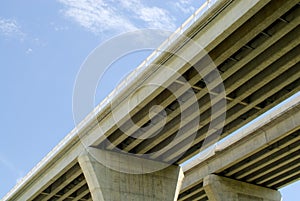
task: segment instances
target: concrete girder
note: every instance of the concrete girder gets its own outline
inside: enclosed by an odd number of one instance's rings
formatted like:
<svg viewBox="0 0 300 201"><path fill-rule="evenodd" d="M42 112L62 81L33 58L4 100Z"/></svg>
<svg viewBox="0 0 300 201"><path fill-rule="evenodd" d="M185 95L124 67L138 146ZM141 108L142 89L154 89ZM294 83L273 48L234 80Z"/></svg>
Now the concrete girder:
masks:
<svg viewBox="0 0 300 201"><path fill-rule="evenodd" d="M74 201L77 201L81 199L89 194L90 194L89 188L87 186L86 189L76 197L80 198L77 200L75 197Z"/></svg>
<svg viewBox="0 0 300 201"><path fill-rule="evenodd" d="M255 100L245 107L237 111L228 113L228 117L226 120L226 126L242 114L248 111L267 97L271 96L272 95L282 88L291 83L299 78L300 74L300 72L298 71L300 63L292 69L294 71L291 71L284 77L288 79L283 79L283 81L279 83L277 80L273 82L271 82L271 86L267 85L270 90L261 90L257 92L261 92L261 96L258 96L260 97L253 100ZM201 143L204 139L205 136L204 136L206 129L203 129L203 137L195 139L194 144ZM264 111L265 111L276 104L274 103L269 107L262 110L256 115L250 118L247 122L248 122L252 119L256 117ZM233 132L231 131L235 130L242 125L246 123L245 121L240 121L230 132L226 132L228 133ZM190 155L189 156L185 156L185 158L182 158L179 162L183 161L187 158L192 157ZM296 89L295 89L293 93L294 93L300 89L298 88ZM281 101L279 100L278 99L277 104ZM183 146L182 150L186 149ZM194 152L195 153L190 153L193 155L196 153ZM263 87L262 89L263 89L267 87ZM179 151L178 148L177 151Z"/></svg>
<svg viewBox="0 0 300 201"><path fill-rule="evenodd" d="M282 13L286 12L289 8L295 4L291 1L289 2L277 2L278 4L274 3L270 5L269 6L268 10L272 11L274 12L261 12L256 16L253 17L256 18L246 23L250 23L250 25L247 24L247 26L243 26L244 28L240 30L240 31L239 34L244 37L237 42L235 41L234 45L229 47L227 47L228 43L223 44L226 46L227 51L223 52L225 54L230 54L232 48L236 50L242 46L245 42L250 40L254 33L256 34L260 32L277 18L282 15ZM138 144L142 142L142 140L136 140L133 144L132 146L131 144L124 150L128 151ZM119 135L118 140L118 141L113 142L117 144L119 143L126 139L127 135ZM287 3L286 7L283 9L279 9L280 11L277 10L279 6L282 3ZM200 79L200 75L196 75L197 79L193 79L189 84L193 85L196 81ZM263 19L267 19L268 20L264 20L264 24L260 26L258 26L258 22ZM219 55L224 57L223 60L219 62L214 59L214 63L218 63L223 62L225 57L223 56L225 55ZM233 37L231 35L229 40L236 40L236 37ZM133 130L128 130L128 132L125 132L130 134ZM144 118L144 123L146 122L148 118L146 118L146 121ZM246 32L242 34L240 34L240 33L241 32ZM112 146L108 148L111 150ZM276 10L276 12L273 11ZM251 30L250 32L248 31ZM219 84L221 83L216 83Z"/></svg>
<svg viewBox="0 0 300 201"><path fill-rule="evenodd" d="M224 134L225 135L227 135L233 132L239 128L243 125L247 124L248 123L252 120L254 119L265 112L266 111L277 105L283 101L299 91L300 89L300 84L297 80L298 86L291 91L290 92L278 97L276 100L265 107L265 110L261 110L257 112L253 115L245 120L241 120L236 122L232 122L235 124L230 125L230 128L225 131ZM277 94L272 93L274 94L270 96L276 95ZM295 80L294 82L296 82ZM262 101L261 99L260 101Z"/></svg>
<svg viewBox="0 0 300 201"><path fill-rule="evenodd" d="M201 199L205 197L206 195L204 191L203 185L203 181L201 181L201 183L197 185L194 186L196 187L192 187L187 190L191 192L187 194L182 196L180 193L178 200L179 201L190 200L191 197L198 195L201 193L202 193L204 194L200 197L201 196L197 196L197 198Z"/></svg>
<svg viewBox="0 0 300 201"><path fill-rule="evenodd" d="M297 174L294 170L298 168L299 169L299 168L300 160L294 160L293 162L288 164L284 166L281 166L280 169L275 172L271 172L274 173L269 178L268 180L263 180L257 184L261 183L262 184L267 183L269 184L267 185L273 186L277 184L275 183L280 183L283 179L279 179L277 178L285 174L288 174L288 176L285 176L284 179L286 179L287 177L291 177L296 174ZM268 183L270 180L274 180L273 181L272 183ZM290 174L288 173L292 171L294 173ZM298 169L298 173L299 173L299 171ZM277 181L274 181L275 180Z"/></svg>
<svg viewBox="0 0 300 201"><path fill-rule="evenodd" d="M199 190L198 193L191 195L192 196L187 195L186 199L183 200L188 201L207 201L208 199L206 194L203 188ZM184 201L182 200L177 200L180 201Z"/></svg>
<svg viewBox="0 0 300 201"><path fill-rule="evenodd" d="M228 108L233 108L230 105L238 104L250 95L254 93L257 89L261 88L265 85L266 85L272 80L278 77L286 71L291 68L300 61L300 56L299 54L300 50L300 46L297 46L285 55L273 63L266 69L243 85L236 90L235 95L236 98L233 98L231 102L228 104Z"/></svg>
<svg viewBox="0 0 300 201"><path fill-rule="evenodd" d="M66 192L58 199L55 201L62 201L66 199L68 197L73 193L80 189L80 188L86 184L85 178L84 180L83 180L77 184L75 185L77 186L73 187Z"/></svg>
<svg viewBox="0 0 300 201"><path fill-rule="evenodd" d="M268 174L268 177L264 176L264 174L257 174L257 176L254 176L250 179L249 180L250 182L253 181L258 184L265 182L274 176L277 176L278 171L281 171L277 169L280 169L285 168L291 166L291 164L295 163L295 160L299 165L300 154L300 150L297 150L297 151L290 154L289 156L273 162L273 163L266 167L267 169L268 170L264 172Z"/></svg>
<svg viewBox="0 0 300 201"><path fill-rule="evenodd" d="M274 90L272 90L265 93L264 96L261 97L255 101L251 103L242 109L239 110L231 113L233 115L228 115L228 119L226 120L226 124L227 124L234 120L242 114L247 111L254 107L257 104L264 98L271 94L271 95L275 93ZM277 88L283 87L295 80L299 78L300 74L300 73L295 66L295 68L293 72L294 73L289 73L290 77L289 76L285 76L290 79L286 79L280 84L276 84L275 90ZM177 152L173 152L173 155L167 152L168 156L167 160L172 157L176 157L176 154L181 154L180 151L181 150L186 150L186 147L183 147L180 149L177 147L175 151ZM190 141L190 139L186 138L188 135L194 134L189 132L188 132L184 135L183 135L174 142L175 143L180 140L185 138L188 143ZM203 137L199 137L196 139L194 141L193 145L198 144L196 143L201 143L202 140L204 140L204 134L203 132ZM203 129L203 130L205 133L206 129ZM220 125L216 125L217 128ZM183 160L187 160L185 159L180 159Z"/></svg>
<svg viewBox="0 0 300 201"><path fill-rule="evenodd" d="M202 191L197 194L194 195L189 197L187 200L190 201L207 201L208 199L204 191L204 188Z"/></svg>
<svg viewBox="0 0 300 201"><path fill-rule="evenodd" d="M256 9L258 10L266 4L267 2L257 0L249 2L233 2L234 6L229 9L235 9L240 12L235 12L234 17L228 10L225 15L221 18L217 16L218 20L218 23L208 24L205 33L201 35L201 40L200 44L208 51L219 43L213 44L208 44L212 41L217 37L217 41L220 41L225 38L248 19L249 19L255 10ZM143 91L144 96L138 96L143 98L143 100L140 100L139 105L136 107L139 108L145 106L149 101L153 97L157 96L162 90L156 90L155 92L151 91ZM189 43L187 44L181 49L180 49L179 53L184 55L188 52L196 52L196 56L199 60L199 55L204 53L198 53L196 49L191 51ZM173 69L178 72L184 72L187 67L183 68L179 67L178 61L177 59L176 63L172 62L164 64L165 65L172 66ZM104 128L104 132L108 135L114 132L117 127L112 127L107 125L102 125L102 128ZM124 124L128 119L123 119L121 114L126 114L120 110L115 107L115 110L119 110L117 113L120 114L120 119L119 123ZM100 135L99 139L92 145L96 146L102 142L106 138L105 136L101 137ZM131 112L132 115L137 112L134 108ZM222 23L226 19L231 23ZM251 9L251 14L244 15ZM151 94L151 97L148 97L144 94ZM207 30L214 29L214 31L209 31ZM213 27L217 26L217 29L213 28ZM161 75L164 72L160 72ZM109 119L107 122L111 122ZM165 85L168 86L170 83ZM158 70L161 71L162 69Z"/></svg>
<svg viewBox="0 0 300 201"><path fill-rule="evenodd" d="M271 80L277 77L277 76L273 74L272 70L278 73L278 75L282 74L285 70L286 69L287 70L297 64L299 60L299 56L297 53L300 47L296 47L289 52L281 58L276 61L269 66L266 70L259 74L254 78L237 89L238 93L236 93L236 99L240 99L237 101L243 100L254 92L257 90L255 89L261 88ZM253 86L253 82L256 80L258 81L257 86ZM284 66L284 68L276 69L276 65L277 66L279 67ZM258 80L260 79L264 79L264 77L268 77L267 78L266 80ZM233 101L237 103L239 103L234 100ZM230 104L229 102L229 108L231 103ZM289 59L291 60L286 60Z"/></svg>
<svg viewBox="0 0 300 201"><path fill-rule="evenodd" d="M249 13L254 14L244 25L241 26L230 35L229 37L216 47L211 56L216 65L219 65L251 40L255 36L264 30L276 20L280 17L290 9L297 4L297 0L283 1L285 0L281 0L277 1L271 1L263 8L254 15L255 10ZM238 37L238 41L236 40Z"/></svg>
<svg viewBox="0 0 300 201"><path fill-rule="evenodd" d="M300 174L299 168L296 170L292 170L288 172L285 173L289 174L291 175L289 175L283 179L277 178L275 179L280 179L280 181L278 184L277 182L274 184L275 188L281 188L290 184L298 180L299 180Z"/></svg>
<svg viewBox="0 0 300 201"><path fill-rule="evenodd" d="M154 147L158 143L155 141L151 141L153 142L144 142L146 143L146 147L145 145L140 148L142 149L137 149L137 152L140 153L144 153L147 151L148 151ZM287 30L290 30L296 26L297 26L297 18L299 21L299 17L296 18L294 22L289 24L281 30L284 30L280 33L281 34L275 37L279 37L277 39L281 38L283 33L287 34ZM172 130L169 130L169 135L168 134L161 136L160 136L159 140L162 140L163 138L167 139L166 138L175 131ZM208 105L204 106L206 107L200 107L201 111L206 110L204 109L208 110L210 106ZM267 40L265 44L270 46L270 43L273 40L275 42L273 37L269 39L271 40L271 41ZM232 92L235 88L230 87L230 84L229 87L226 88L226 91L228 88L229 92ZM184 105L193 104L188 102L186 102L188 103L184 103L183 107L187 107ZM173 116L170 116L170 120L174 117L173 112L169 114ZM175 112L179 114L180 113L180 109L179 107L178 111L174 111L175 114ZM231 108L233 104L229 103L228 108ZM209 123L209 121L207 122L200 122L205 125L205 124ZM292 64L293 63L290 63L285 66L288 66ZM241 99L242 98L237 99L240 101ZM250 57L253 55L249 54ZM198 92L200 93L204 91L202 91ZM296 38L298 37L294 37L292 38ZM197 93L197 97L198 99L198 95ZM280 48L281 47L277 48L280 49ZM168 118L167 122L169 120ZM223 74L222 77L223 79ZM239 77L241 76L236 76ZM181 117L176 117L179 118ZM252 58L254 58L253 56ZM239 64L238 62L237 64ZM232 67L231 69L233 69ZM205 93L201 93L203 94Z"/></svg>
<svg viewBox="0 0 300 201"><path fill-rule="evenodd" d="M300 155L300 150L297 150L289 155L289 156L275 161L264 168L262 172L257 173L257 174L252 176L252 174L250 179L247 179L247 181L252 182L259 184L261 184L275 177L276 176L278 176L278 172L280 172L282 171L277 169L280 169L285 168L291 166L294 162L295 160L299 165ZM267 175L269 176L264 176Z"/></svg>
<svg viewBox="0 0 300 201"><path fill-rule="evenodd" d="M68 184L74 180L75 179L82 174L81 170L80 169L78 165L74 166L67 172L61 177L52 184L51 183L50 190L51 190L47 195L42 198L36 198L33 200L46 201L48 200L55 195L61 190Z"/></svg>
<svg viewBox="0 0 300 201"><path fill-rule="evenodd" d="M242 166L236 169L225 176L230 176L234 174L236 174L235 178L238 179L245 177L261 168L266 166L270 164L275 160L283 158L287 156L292 152L296 151L299 149L300 141L300 136L296 137L298 138L291 139L287 142L268 152L263 155L252 160L247 163L246 166ZM240 171L247 168L247 167L252 166L246 171L241 173L237 173ZM265 162L261 164L259 162L263 160Z"/></svg>
<svg viewBox="0 0 300 201"><path fill-rule="evenodd" d="M53 161L41 170L43 172L39 174L38 180L40 182L34 182L35 180L32 181L22 188L23 189L21 193L16 194L8 199L8 201L12 201L17 199L22 200L35 200L35 199L39 200L45 196L40 197L39 195L52 183L61 176L68 170L76 164L76 159L78 155L78 154L82 152L82 148L81 144L77 144L77 140L76 138L71 142L75 143L70 145L72 147L64 147L68 151L64 151L58 155L58 159ZM61 158L63 154L64 158ZM51 168L48 167L50 166Z"/></svg>
<svg viewBox="0 0 300 201"><path fill-rule="evenodd" d="M193 167L188 166L184 166L184 171L187 167L189 170L185 172L185 177L182 188L184 190L188 188L206 176L210 174L223 172L224 170L231 171L226 169L233 167L234 165L239 166L239 162L265 148L270 144L276 142L277 140L289 135L293 131L300 127L300 113L299 100L293 99L291 103L281 108L265 117L250 128L246 128L233 137L218 145L214 152L198 161L195 165L192 162Z"/></svg>
<svg viewBox="0 0 300 201"><path fill-rule="evenodd" d="M77 194L75 198L71 198L73 199L69 201L78 201L82 199L84 197L90 193L89 189L86 183L85 185L80 188L77 192Z"/></svg>

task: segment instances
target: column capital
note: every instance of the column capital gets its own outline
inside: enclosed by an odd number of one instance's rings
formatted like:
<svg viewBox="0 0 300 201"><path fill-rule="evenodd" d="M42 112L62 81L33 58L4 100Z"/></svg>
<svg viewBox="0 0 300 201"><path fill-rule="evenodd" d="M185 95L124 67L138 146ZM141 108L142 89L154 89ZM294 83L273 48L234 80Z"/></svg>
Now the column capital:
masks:
<svg viewBox="0 0 300 201"><path fill-rule="evenodd" d="M239 181L223 177L211 174L205 177L203 182L203 186L208 197L210 201L222 201L226 200L235 201L281 201L281 196L280 192L275 190L255 185Z"/></svg>
<svg viewBox="0 0 300 201"><path fill-rule="evenodd" d="M180 166L172 165L166 166L160 162L137 158L129 155L103 150L93 150L95 153L86 152L79 156L78 160L85 177L93 199L99 201L147 201L176 201L178 197L183 179L183 172ZM164 167L156 172L147 172L151 166ZM145 168L146 171L139 174L135 173L137 168ZM97 154L97 157L102 157L100 162L97 160L100 158L95 158L93 154ZM134 171L130 172L131 167Z"/></svg>

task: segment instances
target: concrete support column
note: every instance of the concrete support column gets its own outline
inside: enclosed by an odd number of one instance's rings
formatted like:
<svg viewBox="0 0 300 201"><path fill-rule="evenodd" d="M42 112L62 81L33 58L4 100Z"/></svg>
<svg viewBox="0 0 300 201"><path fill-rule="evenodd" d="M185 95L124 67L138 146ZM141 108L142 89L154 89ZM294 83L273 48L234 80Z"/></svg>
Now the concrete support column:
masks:
<svg viewBox="0 0 300 201"><path fill-rule="evenodd" d="M178 196L183 178L183 173L180 167L172 165L167 167L166 164L117 153L108 151L93 149L93 154L86 153L80 156L78 160L88 184L92 197L93 201L164 201L176 201ZM152 172L148 172L154 168L156 166L158 171ZM142 171L141 174L137 174L138 171Z"/></svg>
<svg viewBox="0 0 300 201"><path fill-rule="evenodd" d="M215 175L210 175L206 177L205 176L203 185L206 193L210 201L248 201L281 201L281 195L279 191L274 190L243 182Z"/></svg>

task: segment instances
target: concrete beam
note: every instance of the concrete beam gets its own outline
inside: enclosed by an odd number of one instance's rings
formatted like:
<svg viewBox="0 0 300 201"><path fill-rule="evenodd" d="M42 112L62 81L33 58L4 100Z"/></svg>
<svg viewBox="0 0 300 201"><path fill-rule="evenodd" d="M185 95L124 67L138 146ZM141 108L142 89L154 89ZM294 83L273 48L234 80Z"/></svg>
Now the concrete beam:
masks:
<svg viewBox="0 0 300 201"><path fill-rule="evenodd" d="M281 195L279 191L274 190L247 183L215 175L209 175L204 178L204 188L207 195L210 201L222 201L226 200L235 201L281 201Z"/></svg>
<svg viewBox="0 0 300 201"><path fill-rule="evenodd" d="M258 121L254 122L251 126L246 127L231 137L218 144L213 150L191 161L185 165L183 167L185 174L185 179L182 188L183 191L187 189L200 181L208 175L220 172L255 153L256 153L269 145L288 135L299 128L300 124L300 110L298 97L292 97L289 101L282 104L280 108L276 108L271 112L267 114ZM228 174L227 177L232 176Z"/></svg>
<svg viewBox="0 0 300 201"><path fill-rule="evenodd" d="M190 80L188 85L187 83L183 86L177 91L178 97L183 94L186 90L190 89L190 84L193 85L198 82L201 78L202 75L202 77L210 73L212 69L214 69L212 66L217 65L221 63L226 59L228 55L232 54L236 51L242 46L245 41L249 41L253 36L254 35L259 32L264 28L261 27L266 27L269 22L264 22L264 26L258 26L259 22L256 21L258 20L251 20L255 22L253 27L247 26L246 25L246 29L250 27L250 31L244 29L242 30L242 34L239 34L239 39L237 42L236 37L237 36L231 37L230 37L232 45L231 43L228 48L228 43L225 43L226 47L222 46L226 51L221 50L222 54L218 57L214 58L214 62L212 65L211 60L209 63L198 69L201 73L201 77L199 74L195 75L196 79ZM259 4L264 4L267 2L261 2L255 3L252 1L248 3L251 8L252 8L246 16L243 17L248 18L251 16L255 13L256 7L260 7L263 6ZM237 18L232 19L232 15L234 15L234 17L241 17L240 14L245 9L239 8L239 12L232 12L230 16L226 16L231 18L229 18L230 23L226 23L226 24L230 24L232 22L241 19ZM168 98L163 101L161 105L165 106L170 103L174 101L174 97L170 96ZM119 135L117 140L113 143L115 144L119 144L120 143L127 138L127 135ZM227 9L233 9L242 5L243 8L245 8L249 9L250 8L242 4L241 5L237 2L233 2L231 3L235 5ZM141 140L136 140L134 144L133 145L129 145L127 150L125 151L128 151L138 144L142 142ZM197 39L197 43L204 45L207 41L208 40L203 40L203 38ZM135 131L137 131L132 128L125 132L129 135ZM144 121L146 120L142 116L138 115L139 122L140 121L146 122ZM200 37L205 37L206 33L207 30L202 32L204 34L198 34L202 36ZM154 145L156 145L160 139L153 141ZM262 19L266 20L266 16L258 18L258 19L262 20ZM223 31L227 33L234 30L234 29ZM175 113L179 114L181 111L178 109ZM213 33L218 32L220 28L217 28L219 29L213 31ZM107 149L112 149L114 145L112 145ZM150 148L147 150L143 150L141 151L145 152L151 149ZM202 57L196 57L200 60L201 60ZM169 135L177 131L172 131L174 132L169 132L170 134ZM145 116L148 117L148 113L146 113ZM211 38L211 34L207 36ZM191 52L195 52L194 50L190 50ZM211 67L208 67L202 68L205 66L209 66ZM166 135L165 133L166 138L168 137L167 133ZM224 25L222 20L222 27ZM218 23L220 19L218 17ZM222 55L226 53L226 56ZM158 130L161 127L157 127ZM274 10L273 6L271 9ZM271 13L268 13L268 17L269 15ZM174 118L169 118L170 120ZM220 84L219 82L216 84ZM194 102L190 103L193 104ZM237 5L234 4L237 3ZM198 59L197 62L199 62ZM228 14L227 12L226 15ZM188 57L183 57L186 58Z"/></svg>
<svg viewBox="0 0 300 201"><path fill-rule="evenodd" d="M257 59L250 63L247 67L242 69L241 73L240 75L236 76L238 81L234 83L228 82L230 83L225 82L226 92L228 94L232 92L239 87L242 87L244 83L249 82L250 78L255 76L259 77L262 73L261 72L272 64L276 69L278 64L286 65L286 68L281 71L285 71L298 61L299 57L297 57L291 60L293 62L288 62L284 64L280 63L286 59L283 56L286 54L299 44L293 38L297 32L299 36L299 29L295 29L295 30L280 40L277 44L270 48L263 54L259 55L259 60L263 61L265 62L257 62ZM230 102L227 106L227 114L226 125L235 120L241 115L245 113L251 109L260 102L258 101L266 98L268 94L277 92L279 87L286 86L284 82L276 82L276 86L271 90L264 91L260 96L256 98L248 105L242 109L228 111L232 108L241 100L243 100L243 97L237 97L235 101ZM211 129L212 133L207 133L206 134L207 130L203 128L202 137L199 137L193 141L193 146L203 142L205 135L207 136L213 134L214 130ZM265 83L266 79L261 79L261 83L256 82L253 86L251 90L252 91L258 90L259 87L266 87ZM200 122L204 124L203 127L211 122L211 119L216 119L217 115L221 115L222 109L220 112L216 112L213 116ZM199 151L194 151L186 157L179 162L182 162L193 155ZM294 80L290 79L284 79L280 78L286 82L296 80L299 76L297 77L295 76ZM172 153L176 153L181 154L181 153L177 146ZM222 122L214 126L217 128L221 128ZM172 155L168 152L168 158L175 157L177 155ZM217 99L221 99L221 95L215 98ZM186 147L183 147L182 150L186 150ZM243 93L247 94L247 91L243 91ZM248 71L248 73L242 72L243 71ZM271 74L266 75L271 77ZM246 74L248 76L242 76ZM277 79L279 77L277 73ZM222 136L225 136L223 132ZM191 146L189 144L185 146ZM287 55L289 58L290 54ZM274 61L278 60L278 62ZM210 112L209 110L206 112ZM273 53L276 52L276 54ZM283 58L279 59L281 57Z"/></svg>
<svg viewBox="0 0 300 201"><path fill-rule="evenodd" d="M252 60L279 40L285 35L295 28L298 24L299 16L290 22L277 32L273 36L269 38L257 47L249 54L229 69L222 75L222 79L225 80L231 76ZM137 147L136 150L141 154L145 153L154 147L160 142L168 138L171 134L175 133L176 126L171 126L174 128L167 129L168 133L167 131L164 135L159 136L156 140L152 141L148 141L144 142L136 140L136 141L127 146L125 150L128 151L142 142L143 146ZM173 120L179 119L180 122L180 113L182 108L178 108L170 114L167 118L167 123ZM210 115L210 105L211 107L210 101L205 100L207 101L199 102L201 106L200 111L202 112L207 111ZM209 114L207 120L202 117L206 116L204 114L200 117L202 118L201 122L199 126L203 127L211 122ZM157 126L153 126L144 133L148 133L148 135L155 132L160 129L159 125ZM207 88L206 88L197 93L197 98L204 98L204 95L208 93ZM188 108L191 104L195 103L192 101L187 101L181 106L184 108ZM243 93L243 97L240 97L236 100L240 101L249 95L250 91L251 90L247 90L247 92L248 93ZM237 88L235 85L226 86L231 92ZM235 100L234 104L231 103L226 107L231 108L236 104ZM213 82L212 86L216 87L218 84L217 80ZM193 114L188 118L192 118L200 114ZM266 83L265 79L260 79L260 81ZM240 75L236 77L243 77L243 75ZM274 77L270 76L270 79L274 79ZM253 90L258 88L251 87ZM185 121L182 126L186 125ZM218 113L215 115L219 115L222 113ZM196 80L199 81L200 77ZM188 133L185 134L189 137ZM179 137L178 140L182 140ZM167 145L170 142L166 142ZM287 66L290 62L286 64ZM254 85L257 86L257 83ZM246 90L242 90L245 92Z"/></svg>
<svg viewBox="0 0 300 201"><path fill-rule="evenodd" d="M251 17L255 12L263 7L268 1L253 0L248 2L233 1L231 6L222 13L214 18L214 23L207 24L203 29L202 34L199 34L177 52L177 54L190 61L191 65L195 63L201 58L207 54L203 49L209 52L241 25ZM115 114L118 114L119 125L122 125L131 117L127 114L129 109L131 116L137 113L139 108L143 107L151 101L155 97L162 92L162 88L152 87L147 87L136 92L133 96L122 98L117 98L123 102L128 102L129 98L132 104L128 110L127 104L116 104L116 107L114 108ZM174 57L163 64L169 67L176 73L167 72L169 71L165 68L160 68L144 81L144 86L148 83L164 83L160 86L169 86L172 82L172 80L178 79L178 74L185 72L190 66L183 59L179 60ZM115 126L115 120L111 114L108 114L103 121L99 120L99 124L103 130L100 134L96 133L92 136L90 133L90 138L99 140L95 141L90 145L97 146L118 128ZM199 43L202 48L195 44L196 40L198 45ZM197 27L191 27L191 29L197 29ZM131 87L133 90L135 87ZM159 75L164 75L163 77Z"/></svg>
<svg viewBox="0 0 300 201"><path fill-rule="evenodd" d="M51 184L51 189L50 187L51 192L49 192L49 194L41 199L39 200L42 201L46 201L48 200L55 195L60 191L67 185L71 182L81 174L80 168L79 168L77 164L76 166L72 167L67 173Z"/></svg>
<svg viewBox="0 0 300 201"><path fill-rule="evenodd" d="M183 178L183 173L180 167L172 165L168 166L159 162L138 158L114 152L101 150L92 148L89 152L79 156L78 160L84 174L92 196L92 200L103 201L118 201L120 200L129 201L133 200L138 201L173 201L177 200ZM152 172L154 166L158 169L158 171ZM101 163L97 160L100 159ZM140 174L137 173L141 170Z"/></svg>

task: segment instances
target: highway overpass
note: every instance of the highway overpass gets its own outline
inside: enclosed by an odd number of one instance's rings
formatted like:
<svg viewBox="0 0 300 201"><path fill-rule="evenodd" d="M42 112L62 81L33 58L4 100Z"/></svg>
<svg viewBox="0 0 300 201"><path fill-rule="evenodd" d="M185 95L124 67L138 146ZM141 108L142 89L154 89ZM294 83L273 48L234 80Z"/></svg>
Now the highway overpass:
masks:
<svg viewBox="0 0 300 201"><path fill-rule="evenodd" d="M299 171L300 165L297 157L300 146L298 133L299 107L297 100L283 111L272 113L273 118L253 127L249 135L240 135L232 141L226 141L229 135L288 98L299 92L300 78L299 54L300 32L299 22L300 6L298 0L253 0L249 1L227 0L219 0L209 6L206 12L193 15L176 33L162 53L148 59L154 64L144 68L136 77L110 99L111 104L101 104L38 164L3 200L107 200L177 200L223 200L213 188L217 187L231 192L236 196L245 196L239 200L262 200L261 196L268 200L280 200L277 189L299 179ZM220 139L224 139L212 153L200 159L186 163L201 151L213 144ZM113 167L121 168L125 171L144 169L149 174L128 174L112 170L100 164L96 161L101 160ZM230 185L241 186L256 190L257 194L230 189ZM149 115L149 110L159 104L158 110ZM150 83L160 83L162 87L140 87L153 85ZM151 172L151 167L158 167L158 172ZM122 150L128 154L119 154L116 150ZM184 162L184 176L180 167ZM131 103L128 111L127 102ZM118 114L117 121L113 114ZM128 126L133 122L136 126ZM276 161L282 162L276 166ZM181 59L188 58L188 62Z"/></svg>
<svg viewBox="0 0 300 201"><path fill-rule="evenodd" d="M217 177L222 180L231 179L229 182L235 185L226 185L229 188L246 185L247 190L243 189L246 194L254 196L256 194L269 192L265 189L257 190L257 187L248 184L253 184L271 189L279 189L299 179L300 173L299 153L300 135L300 92L296 95L289 99L282 104L268 112L252 123L240 129L233 135L223 140L213 147L205 151L197 157L183 166L185 177L178 200L207 200L207 192L213 192L217 194L223 191L216 192L211 188L210 177ZM230 197L225 194L221 200L225 200L226 196ZM222 189L219 185L217 189Z"/></svg>

